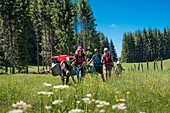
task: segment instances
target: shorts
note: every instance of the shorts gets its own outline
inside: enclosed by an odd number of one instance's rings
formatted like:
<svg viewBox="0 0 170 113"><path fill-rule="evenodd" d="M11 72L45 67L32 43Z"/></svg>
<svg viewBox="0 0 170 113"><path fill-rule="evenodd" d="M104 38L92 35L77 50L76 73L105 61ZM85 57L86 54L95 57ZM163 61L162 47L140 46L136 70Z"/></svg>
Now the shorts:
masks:
<svg viewBox="0 0 170 113"><path fill-rule="evenodd" d="M112 70L112 66L103 66L103 69L108 71Z"/></svg>
<svg viewBox="0 0 170 113"><path fill-rule="evenodd" d="M103 72L103 71L102 67L96 66L95 67L96 72L99 72L97 73L102 74Z"/></svg>

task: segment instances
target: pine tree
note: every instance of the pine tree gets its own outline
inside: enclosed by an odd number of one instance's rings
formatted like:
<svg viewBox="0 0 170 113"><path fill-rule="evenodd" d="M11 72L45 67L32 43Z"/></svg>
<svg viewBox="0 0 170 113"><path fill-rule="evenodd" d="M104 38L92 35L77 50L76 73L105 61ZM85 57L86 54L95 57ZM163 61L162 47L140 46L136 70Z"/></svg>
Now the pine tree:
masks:
<svg viewBox="0 0 170 113"><path fill-rule="evenodd" d="M110 42L110 52L113 56L113 61L117 61L117 54L115 48L115 47L112 40Z"/></svg>

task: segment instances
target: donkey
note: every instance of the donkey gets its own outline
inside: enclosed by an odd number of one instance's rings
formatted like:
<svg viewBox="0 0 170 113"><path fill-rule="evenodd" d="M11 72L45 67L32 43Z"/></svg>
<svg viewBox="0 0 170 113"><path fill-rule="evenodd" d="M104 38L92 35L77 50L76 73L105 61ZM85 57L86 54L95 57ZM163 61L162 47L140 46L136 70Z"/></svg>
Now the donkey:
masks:
<svg viewBox="0 0 170 113"><path fill-rule="evenodd" d="M64 86L65 83L65 81L67 85L69 82L69 77L71 76L74 83L76 83L75 79L74 78L74 74L71 73L73 67L71 65L73 61L74 63L75 58L74 60L74 57L68 56L67 58L60 63L61 71L61 76L60 74L61 78L61 82L62 80ZM66 78L66 82L65 80Z"/></svg>

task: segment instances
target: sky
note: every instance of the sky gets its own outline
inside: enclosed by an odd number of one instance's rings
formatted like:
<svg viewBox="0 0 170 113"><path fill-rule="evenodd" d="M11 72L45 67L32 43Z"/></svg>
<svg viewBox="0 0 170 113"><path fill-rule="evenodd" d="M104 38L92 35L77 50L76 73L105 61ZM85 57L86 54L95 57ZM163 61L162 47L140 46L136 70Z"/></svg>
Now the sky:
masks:
<svg viewBox="0 0 170 113"><path fill-rule="evenodd" d="M91 7L93 14L94 18L96 19L95 23L97 24L96 29L96 30L101 32L105 34L104 35L108 37L108 39L113 41L118 57L122 56L121 55L122 45L123 33L127 32L131 32L133 33L138 30L143 30L143 28L144 28L148 29L149 27L154 28L160 29L161 30L166 27L170 27L170 0L88 0L89 4Z"/></svg>

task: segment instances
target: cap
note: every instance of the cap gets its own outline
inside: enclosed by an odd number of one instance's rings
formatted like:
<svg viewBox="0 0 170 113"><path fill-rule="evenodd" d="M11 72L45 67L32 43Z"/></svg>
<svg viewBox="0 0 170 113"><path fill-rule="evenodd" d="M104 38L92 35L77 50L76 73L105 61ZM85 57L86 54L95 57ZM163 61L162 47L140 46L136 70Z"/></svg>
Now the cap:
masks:
<svg viewBox="0 0 170 113"><path fill-rule="evenodd" d="M82 46L78 46L77 49L78 50L82 50Z"/></svg>
<svg viewBox="0 0 170 113"><path fill-rule="evenodd" d="M94 52L98 51L98 49L94 49Z"/></svg>
<svg viewBox="0 0 170 113"><path fill-rule="evenodd" d="M117 64L121 64L121 61L117 61L116 65Z"/></svg>

